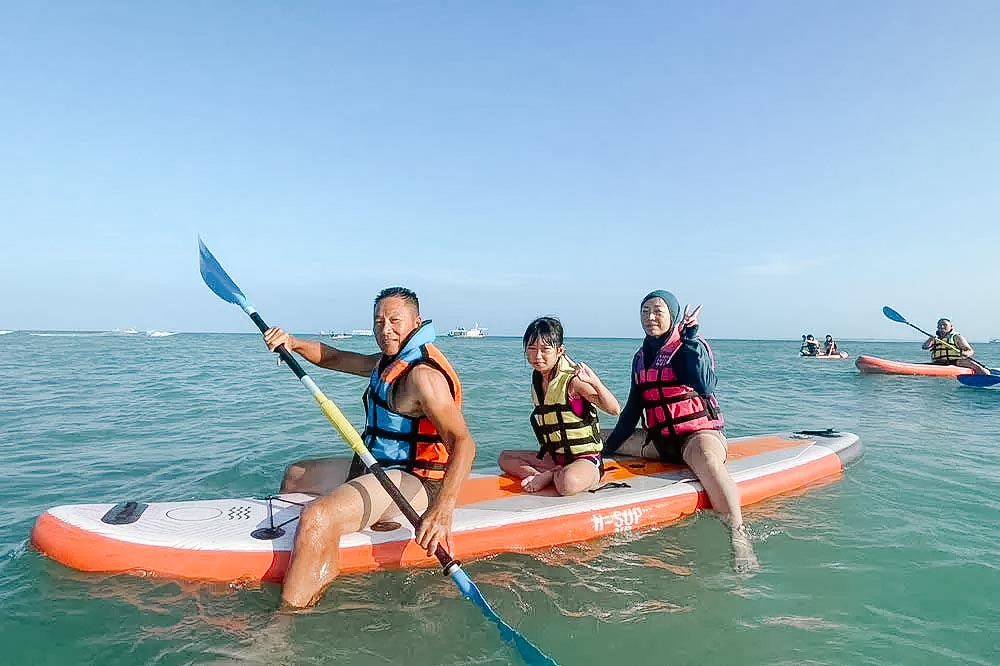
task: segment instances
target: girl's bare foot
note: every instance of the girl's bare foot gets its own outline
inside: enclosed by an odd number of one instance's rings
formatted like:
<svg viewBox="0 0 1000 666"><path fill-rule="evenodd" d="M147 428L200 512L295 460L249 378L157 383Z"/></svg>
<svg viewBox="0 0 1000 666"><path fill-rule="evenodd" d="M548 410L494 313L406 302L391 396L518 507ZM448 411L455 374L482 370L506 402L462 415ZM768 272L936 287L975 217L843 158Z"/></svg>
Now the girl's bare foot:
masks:
<svg viewBox="0 0 1000 666"><path fill-rule="evenodd" d="M525 491L531 493L539 491L551 484L553 477L553 470L547 470L522 479L521 485Z"/></svg>

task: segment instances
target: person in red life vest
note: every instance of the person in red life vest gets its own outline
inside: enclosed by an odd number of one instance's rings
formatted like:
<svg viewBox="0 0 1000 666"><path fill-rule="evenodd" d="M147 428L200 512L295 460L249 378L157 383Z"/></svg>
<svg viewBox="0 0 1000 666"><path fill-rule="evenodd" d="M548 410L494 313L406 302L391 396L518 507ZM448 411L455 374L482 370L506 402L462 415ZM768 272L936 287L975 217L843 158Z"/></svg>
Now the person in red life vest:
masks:
<svg viewBox="0 0 1000 666"><path fill-rule="evenodd" d="M726 467L727 441L722 432L724 419L714 394L717 381L711 348L698 334L698 317L701 305L692 311L686 306L682 314L676 297L668 291L656 290L644 297L640 306L641 324L646 335L633 360L631 388L626 404L615 428L605 439L604 453L645 457L688 466L702 484L715 510L730 527L735 569L746 573L759 568L750 537L743 522L739 491ZM636 426L641 418L643 427L637 430Z"/></svg>
<svg viewBox="0 0 1000 666"><path fill-rule="evenodd" d="M560 495L573 495L597 486L603 473L602 444L597 408L616 416L620 410L620 404L591 368L583 363L574 363L565 353L562 322L553 317L541 317L531 322L523 335L523 347L528 363L533 367L531 392L534 408L531 414L531 424L540 446L538 451L508 450L501 452L498 464L504 472L522 480L522 487L529 492L536 492L552 484Z"/></svg>
<svg viewBox="0 0 1000 666"><path fill-rule="evenodd" d="M282 346L320 367L370 378L365 394L366 427L362 435L366 446L422 518L414 540L431 555L440 541L449 545L453 513L462 483L468 477L475 453L475 445L461 411L461 386L453 367L433 344L435 334L431 320L421 321L417 294L400 286L383 289L375 299L373 330L380 353L363 354L335 349L318 341L299 339L278 328L270 328L263 336L270 351ZM384 489L356 458L324 458L299 461L287 468L279 492L318 495L302 512L282 592L282 605L291 609L313 606L338 573L340 536L401 515Z"/></svg>

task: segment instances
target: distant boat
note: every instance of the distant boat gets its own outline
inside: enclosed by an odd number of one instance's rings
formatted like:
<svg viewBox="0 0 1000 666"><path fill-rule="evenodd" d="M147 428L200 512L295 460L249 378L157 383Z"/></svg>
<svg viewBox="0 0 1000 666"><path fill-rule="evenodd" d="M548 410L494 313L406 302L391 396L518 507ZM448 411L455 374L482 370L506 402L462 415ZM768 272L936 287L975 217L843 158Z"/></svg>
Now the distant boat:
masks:
<svg viewBox="0 0 1000 666"><path fill-rule="evenodd" d="M348 339L353 337L353 333L342 332L344 333L331 333L330 336L331 339Z"/></svg>
<svg viewBox="0 0 1000 666"><path fill-rule="evenodd" d="M133 327L125 328L114 329L114 333L121 335L137 335L144 332Z"/></svg>
<svg viewBox="0 0 1000 666"><path fill-rule="evenodd" d="M467 329L463 327L458 327L449 331L448 336L450 337L465 338L483 338L487 337L487 329L480 327L477 322L472 328Z"/></svg>
<svg viewBox="0 0 1000 666"><path fill-rule="evenodd" d="M1000 338L994 338L990 340L989 343L1000 343Z"/></svg>
<svg viewBox="0 0 1000 666"><path fill-rule="evenodd" d="M153 330L145 332L148 337L167 337L172 336L177 334L176 332L164 331Z"/></svg>
<svg viewBox="0 0 1000 666"><path fill-rule="evenodd" d="M355 329L351 331L351 335L354 336L365 337L369 337L374 335L373 331L369 329Z"/></svg>
<svg viewBox="0 0 1000 666"><path fill-rule="evenodd" d="M40 337L104 337L118 335L114 332L100 331L102 332L29 332L28 335Z"/></svg>
<svg viewBox="0 0 1000 666"><path fill-rule="evenodd" d="M8 330L0 330L0 335L4 335L12 333L14 331Z"/></svg>

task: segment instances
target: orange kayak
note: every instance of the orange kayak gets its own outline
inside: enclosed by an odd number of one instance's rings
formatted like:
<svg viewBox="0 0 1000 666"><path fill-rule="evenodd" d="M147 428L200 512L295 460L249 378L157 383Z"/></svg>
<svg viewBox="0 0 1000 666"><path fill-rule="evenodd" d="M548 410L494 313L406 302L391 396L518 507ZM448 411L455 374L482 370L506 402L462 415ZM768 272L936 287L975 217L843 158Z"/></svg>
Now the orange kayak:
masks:
<svg viewBox="0 0 1000 666"><path fill-rule="evenodd" d="M973 369L952 365L940 365L928 363L914 363L889 360L871 356L862 355L856 359L855 364L862 373L873 374L886 374L909 375L948 377L974 374Z"/></svg>

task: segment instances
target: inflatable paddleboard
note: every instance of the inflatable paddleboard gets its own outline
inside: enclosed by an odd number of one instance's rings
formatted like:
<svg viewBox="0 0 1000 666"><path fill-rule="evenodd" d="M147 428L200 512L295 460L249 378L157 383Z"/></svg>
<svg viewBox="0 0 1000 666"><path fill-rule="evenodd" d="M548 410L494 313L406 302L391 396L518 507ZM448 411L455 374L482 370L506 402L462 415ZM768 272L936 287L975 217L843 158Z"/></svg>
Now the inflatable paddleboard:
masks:
<svg viewBox="0 0 1000 666"><path fill-rule="evenodd" d="M862 373L871 374L886 374L952 377L975 374L972 369L953 365L939 365L928 363L914 363L895 361L862 355L856 359L855 364Z"/></svg>
<svg viewBox="0 0 1000 666"><path fill-rule="evenodd" d="M838 352L840 353L828 355L827 354L811 355L800 355L804 358L817 359L828 359L833 360L846 359L850 356L848 352Z"/></svg>
<svg viewBox="0 0 1000 666"><path fill-rule="evenodd" d="M300 511L313 498L300 494L286 494L272 497L150 503L144 498L127 498L115 503L66 505L49 509L39 517L30 535L34 547L51 558L77 570L209 581L281 581L285 573ZM453 519L453 556L466 561L498 552L520 552L652 528L677 521L710 504L702 488L688 468L640 459L609 457L599 490L562 498L550 489L535 494L523 493L518 480L497 474L473 473L464 486ZM832 431L807 431L731 439L727 466L740 488L744 506L819 482L839 479L846 465L862 456L862 443L857 435ZM433 565L438 564L413 542L413 529L405 524L391 523L341 538L341 570L346 572Z"/></svg>

